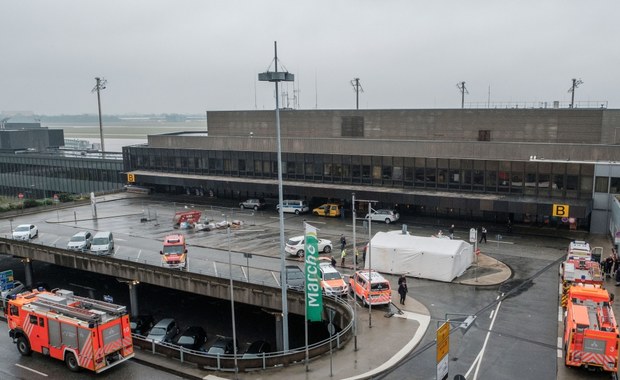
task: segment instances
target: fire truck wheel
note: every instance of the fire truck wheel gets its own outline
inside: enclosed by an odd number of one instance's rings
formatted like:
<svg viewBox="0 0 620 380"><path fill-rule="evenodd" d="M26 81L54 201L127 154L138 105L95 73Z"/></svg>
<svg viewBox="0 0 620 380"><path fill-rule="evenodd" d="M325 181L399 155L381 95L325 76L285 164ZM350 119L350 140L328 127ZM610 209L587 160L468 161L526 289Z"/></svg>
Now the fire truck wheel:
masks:
<svg viewBox="0 0 620 380"><path fill-rule="evenodd" d="M73 372L78 372L80 369L78 362L75 356L72 352L67 352L65 355L65 362L68 368Z"/></svg>
<svg viewBox="0 0 620 380"><path fill-rule="evenodd" d="M26 356L32 355L32 351L29 343L27 338L23 336L20 336L17 341L17 348L20 354Z"/></svg>

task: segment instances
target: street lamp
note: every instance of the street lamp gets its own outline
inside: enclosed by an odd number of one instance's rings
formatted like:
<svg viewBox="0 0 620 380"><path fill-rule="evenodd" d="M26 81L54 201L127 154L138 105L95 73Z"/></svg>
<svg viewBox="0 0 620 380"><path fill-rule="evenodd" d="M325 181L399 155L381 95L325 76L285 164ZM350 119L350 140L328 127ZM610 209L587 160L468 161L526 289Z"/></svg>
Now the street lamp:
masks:
<svg viewBox="0 0 620 380"><path fill-rule="evenodd" d="M280 244L280 257L281 267L280 276L282 299L282 309L283 351L289 351L288 326L288 316L287 293L285 251L283 203L282 157L281 146L280 124L279 111L279 88L278 83L282 81L294 81L294 75L287 72L278 72L277 46L277 42L274 42L275 62L275 72L269 72L259 73L258 80L260 81L275 82L276 104L275 114L276 122L277 148L278 176L278 186L279 214Z"/></svg>
<svg viewBox="0 0 620 380"><path fill-rule="evenodd" d="M100 98L100 90L106 89L107 80L99 77L95 77L96 83L95 87L90 92L97 92L98 107L99 125L100 131L101 151L103 155L105 151L104 145L104 141L102 123L101 103Z"/></svg>
<svg viewBox="0 0 620 380"><path fill-rule="evenodd" d="M231 252L230 229L230 224L227 215L223 214L226 218L227 236L228 247L229 269L229 285L230 293L232 322L233 344L234 361L235 371L235 379L238 373L237 350L236 327L235 320L234 297L233 281L232 276L232 265Z"/></svg>

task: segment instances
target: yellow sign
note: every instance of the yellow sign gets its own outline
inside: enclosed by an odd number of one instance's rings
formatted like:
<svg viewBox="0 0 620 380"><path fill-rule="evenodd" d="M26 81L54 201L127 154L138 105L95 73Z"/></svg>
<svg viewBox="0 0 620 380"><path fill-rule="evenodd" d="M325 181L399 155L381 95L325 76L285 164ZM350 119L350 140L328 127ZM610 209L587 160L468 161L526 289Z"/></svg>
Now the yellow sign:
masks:
<svg viewBox="0 0 620 380"><path fill-rule="evenodd" d="M551 216L564 218L564 217L568 218L569 216L569 205L553 204L553 212Z"/></svg>
<svg viewBox="0 0 620 380"><path fill-rule="evenodd" d="M135 181L135 175L132 173L127 173L127 181L131 183L134 183Z"/></svg>
<svg viewBox="0 0 620 380"><path fill-rule="evenodd" d="M437 363L439 363L443 357L449 353L449 344L450 322L444 322L437 330L436 334L437 338Z"/></svg>

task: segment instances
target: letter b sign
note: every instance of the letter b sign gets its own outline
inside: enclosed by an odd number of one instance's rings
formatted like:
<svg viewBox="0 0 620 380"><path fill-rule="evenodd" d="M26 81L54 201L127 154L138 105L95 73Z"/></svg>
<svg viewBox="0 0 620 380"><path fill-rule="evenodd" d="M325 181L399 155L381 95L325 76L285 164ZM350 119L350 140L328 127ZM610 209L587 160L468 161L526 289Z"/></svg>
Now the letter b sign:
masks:
<svg viewBox="0 0 620 380"><path fill-rule="evenodd" d="M569 205L567 205L553 204L553 214L551 214L555 217L559 217L564 218L564 217L568 218L569 216Z"/></svg>

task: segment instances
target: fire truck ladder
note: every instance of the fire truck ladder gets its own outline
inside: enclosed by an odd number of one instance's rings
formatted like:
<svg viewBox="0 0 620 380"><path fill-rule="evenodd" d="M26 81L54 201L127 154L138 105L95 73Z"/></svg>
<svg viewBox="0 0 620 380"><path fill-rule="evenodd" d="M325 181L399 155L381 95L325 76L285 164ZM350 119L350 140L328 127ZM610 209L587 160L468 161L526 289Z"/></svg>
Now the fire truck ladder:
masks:
<svg viewBox="0 0 620 380"><path fill-rule="evenodd" d="M79 301L84 308L89 309L93 309L103 311L112 315L122 315L126 313L126 306L118 305L103 301L96 300L84 297L76 296L71 297L76 301Z"/></svg>
<svg viewBox="0 0 620 380"><path fill-rule="evenodd" d="M101 315L93 313L88 310L83 309L76 307L65 305L55 302L38 299L38 300L31 302L31 306L32 305L45 309L49 311L54 311L67 316L74 317L81 320L88 322L101 322Z"/></svg>

